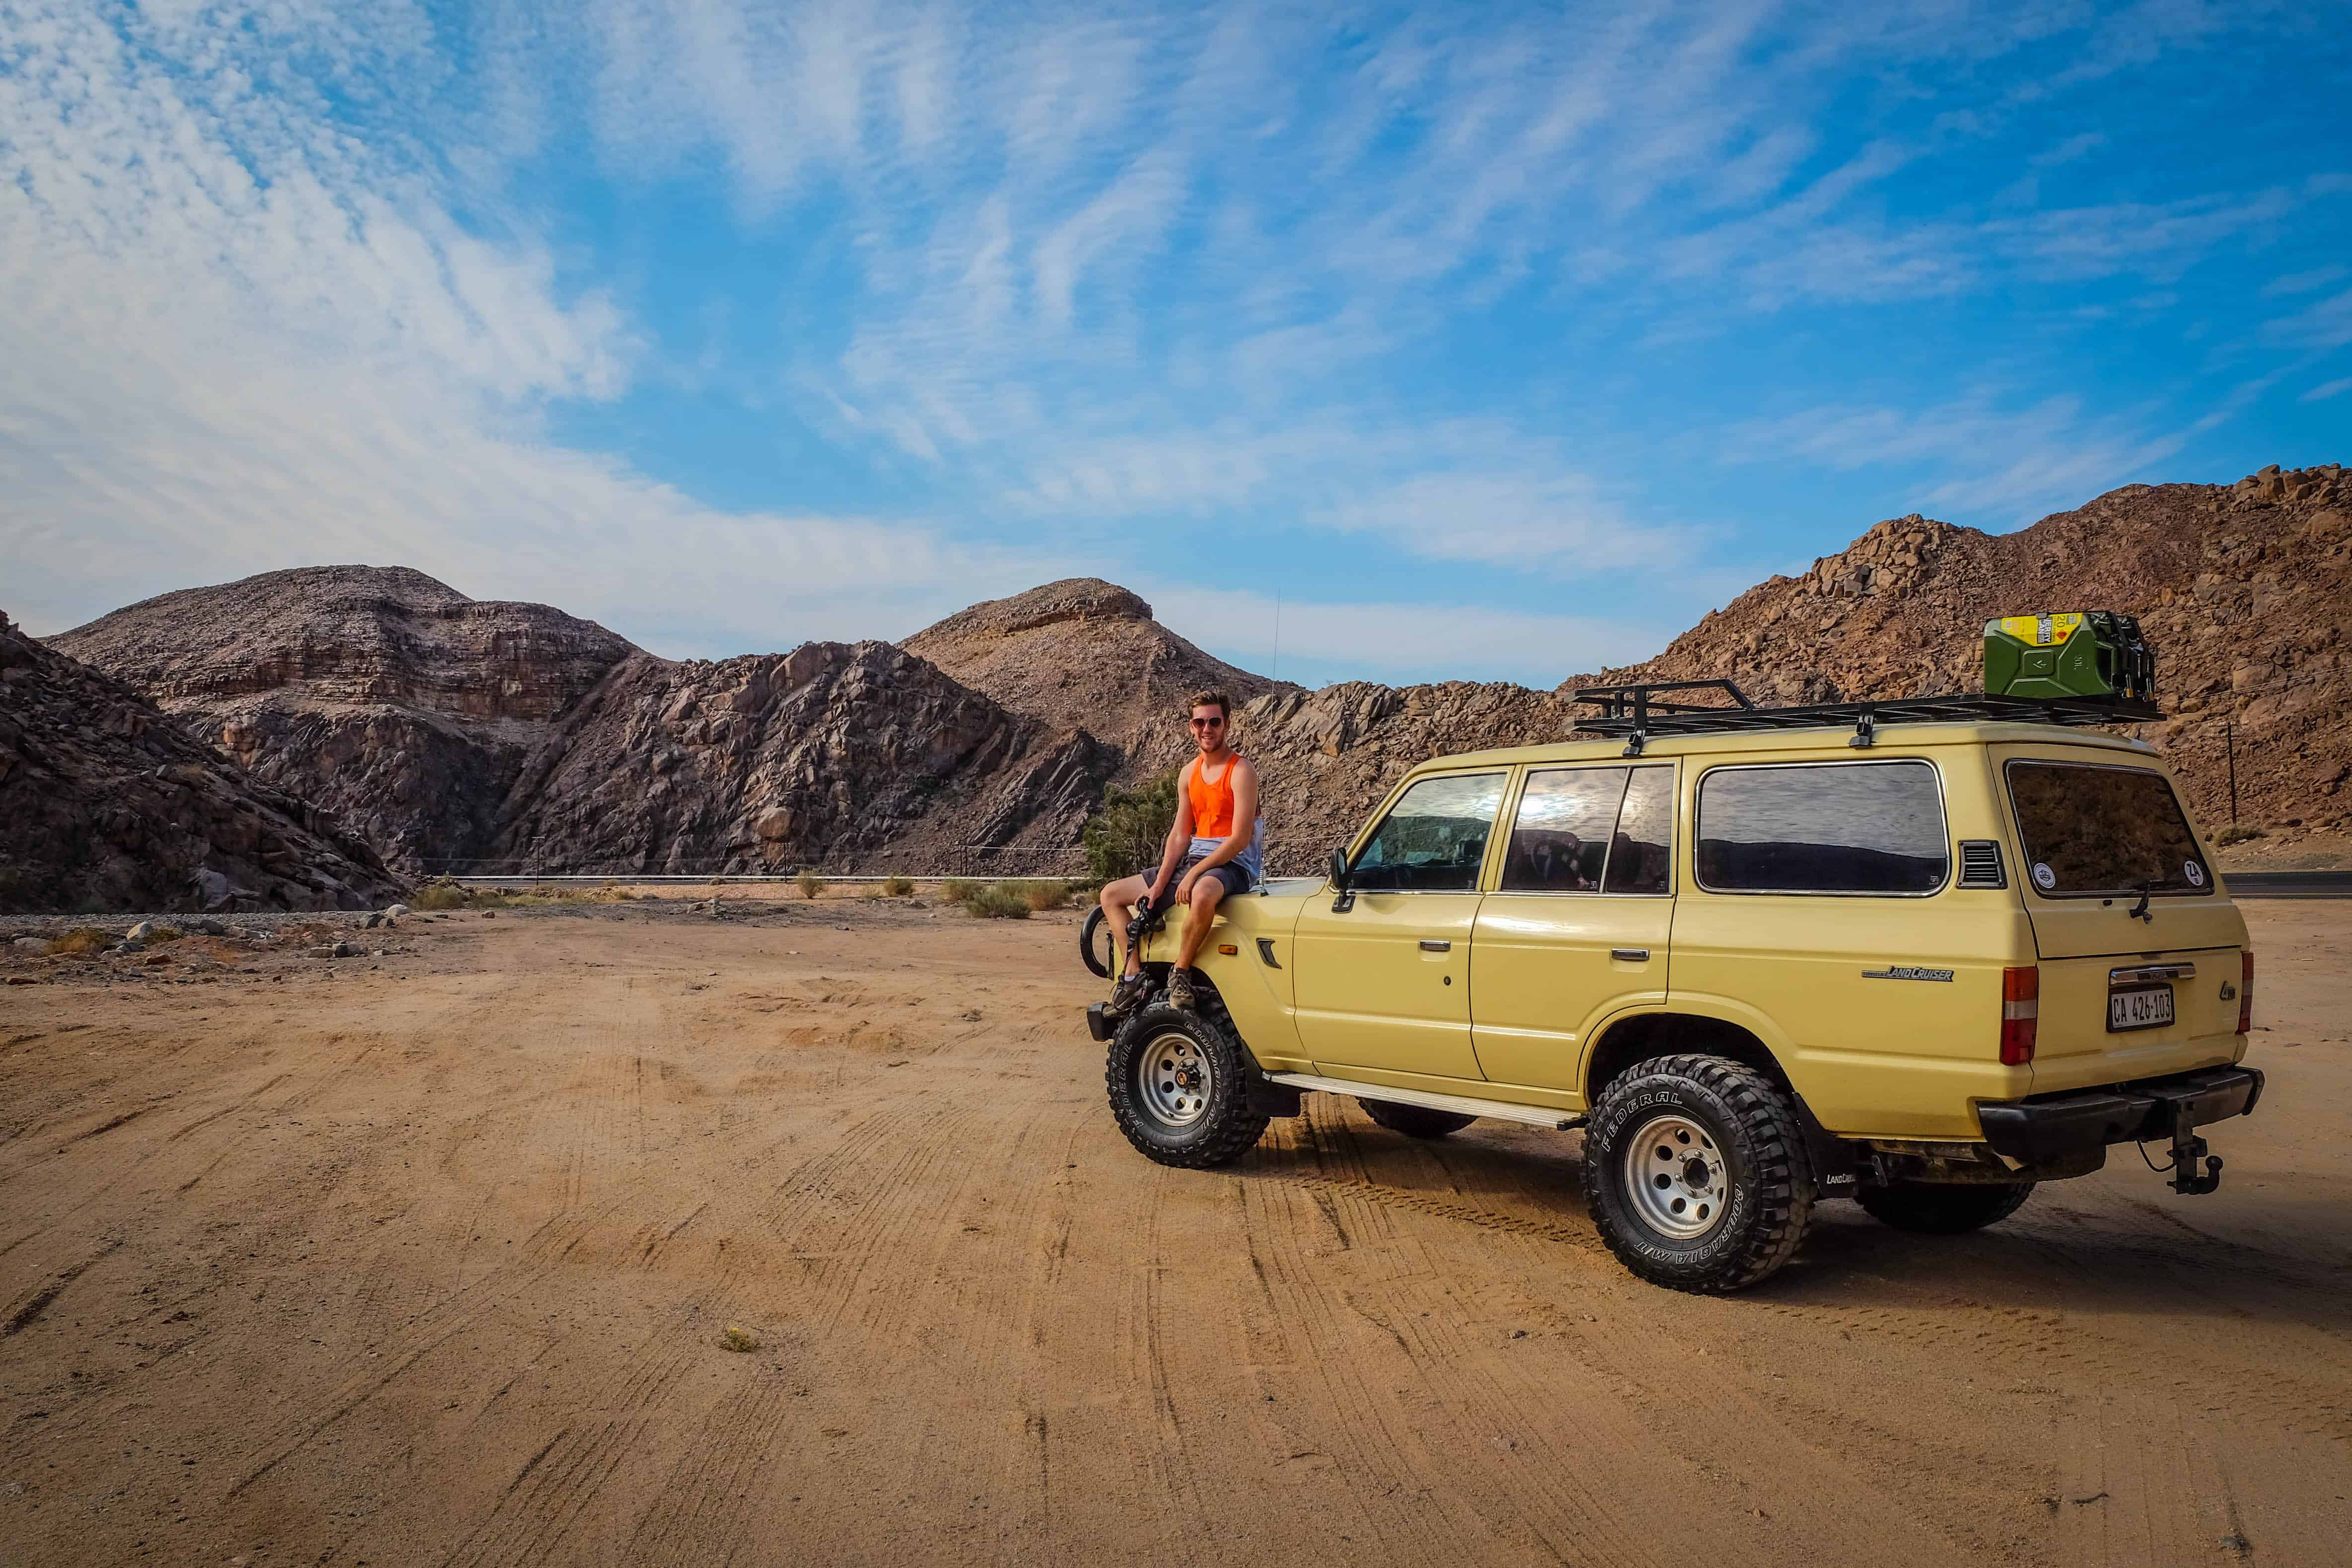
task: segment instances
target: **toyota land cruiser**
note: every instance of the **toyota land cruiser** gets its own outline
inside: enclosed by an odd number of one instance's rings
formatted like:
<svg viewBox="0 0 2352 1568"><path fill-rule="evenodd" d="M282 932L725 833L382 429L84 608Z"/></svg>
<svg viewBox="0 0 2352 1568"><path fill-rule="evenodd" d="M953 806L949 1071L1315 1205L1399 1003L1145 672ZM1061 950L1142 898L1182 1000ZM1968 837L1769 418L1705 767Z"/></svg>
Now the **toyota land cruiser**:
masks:
<svg viewBox="0 0 2352 1568"><path fill-rule="evenodd" d="M2167 767L2149 745L2080 726L2135 715L2112 704L1984 696L1798 710L1759 708L1695 706L1660 687L1589 692L1607 737L1433 759L1411 770L1321 878L1278 880L1221 905L1202 959L1195 1011L1151 1001L1118 1022L1092 1008L1112 1112L1133 1147L1163 1165L1207 1167L1236 1160L1309 1091L1353 1095L1374 1122L1408 1137L1440 1138L1486 1116L1583 1132L1585 1184L1598 1233L1631 1271L1668 1288L1724 1292L1765 1279L1797 1252L1817 1202L1840 1196L1908 1231L1962 1233L2012 1215L2040 1184L2097 1171L2116 1143L2164 1143L2176 1191L2210 1192L2221 1172L2195 1129L2254 1109L2263 1079L2243 1058L2254 974L2245 926ZM1171 932L1143 931L1147 971L1164 976Z"/></svg>

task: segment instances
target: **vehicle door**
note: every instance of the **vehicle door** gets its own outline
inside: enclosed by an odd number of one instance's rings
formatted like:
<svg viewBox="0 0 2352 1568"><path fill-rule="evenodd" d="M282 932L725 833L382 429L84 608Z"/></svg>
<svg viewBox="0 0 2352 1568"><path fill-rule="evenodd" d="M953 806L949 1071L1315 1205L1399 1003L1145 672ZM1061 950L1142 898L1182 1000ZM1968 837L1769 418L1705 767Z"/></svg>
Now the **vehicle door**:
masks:
<svg viewBox="0 0 2352 1568"><path fill-rule="evenodd" d="M1930 757L1896 755L1862 760L1763 761L1714 766L1698 773L1691 811L1692 877L1675 901L1672 997L1674 1007L1738 1021L1769 1044L1785 1043L1784 1067L1814 1113L1832 1131L1866 1130L1881 1135L1950 1136L1968 1123L1966 1096L1995 1075L2004 966L2012 962L2019 924L2011 894L1952 889L1953 852L1941 771Z"/></svg>
<svg viewBox="0 0 2352 1568"><path fill-rule="evenodd" d="M1506 768L1422 777L1407 787L1354 850L1347 894L1309 900L1294 930L1297 1016L1303 1048L1320 1068L1360 1068L1454 1080L1479 1078L1470 1031L1471 941L1480 900L1480 877L1509 774Z"/></svg>
<svg viewBox="0 0 2352 1568"><path fill-rule="evenodd" d="M2039 955L2037 1043L2032 1080L2036 1093L2104 1084L2235 1061L2244 1044L2235 1033L2246 929L2169 782L2153 759L2109 749L2042 744L1993 748L1993 759L2018 826L2022 887Z"/></svg>
<svg viewBox="0 0 2352 1568"><path fill-rule="evenodd" d="M1531 769L1520 790L1495 891L1481 903L1474 932L1473 1041L1480 1068L1489 1081L1581 1093L1581 1063L1592 1030L1626 1008L1664 1003L1667 991L1674 904L1671 869L1676 767L1671 763Z"/></svg>

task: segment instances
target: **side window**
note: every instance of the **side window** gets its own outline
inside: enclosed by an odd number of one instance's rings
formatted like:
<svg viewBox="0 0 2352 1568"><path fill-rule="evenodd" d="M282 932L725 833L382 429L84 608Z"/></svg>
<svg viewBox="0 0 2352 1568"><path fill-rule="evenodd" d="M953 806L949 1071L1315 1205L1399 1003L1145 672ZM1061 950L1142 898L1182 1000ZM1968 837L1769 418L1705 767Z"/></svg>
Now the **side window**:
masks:
<svg viewBox="0 0 2352 1568"><path fill-rule="evenodd" d="M1506 891L1596 891L1601 889L1612 830L1626 787L1627 767L1612 766L1536 771L1529 773L1518 806L1500 886Z"/></svg>
<svg viewBox="0 0 2352 1568"><path fill-rule="evenodd" d="M1671 890L1671 855L1675 805L1674 768L1662 765L1633 768L1617 826L1606 868L1605 892L1662 894Z"/></svg>
<svg viewBox="0 0 2352 1568"><path fill-rule="evenodd" d="M1351 888L1358 891L1473 891L1499 805L1505 775L1498 773L1429 778L1412 785L1387 815L1351 867Z"/></svg>
<svg viewBox="0 0 2352 1568"><path fill-rule="evenodd" d="M1949 866L1949 844L1937 773L1926 761L1715 768L1701 782L1696 825L1697 878L1703 888L1723 891L1912 895L1933 893L1945 883Z"/></svg>

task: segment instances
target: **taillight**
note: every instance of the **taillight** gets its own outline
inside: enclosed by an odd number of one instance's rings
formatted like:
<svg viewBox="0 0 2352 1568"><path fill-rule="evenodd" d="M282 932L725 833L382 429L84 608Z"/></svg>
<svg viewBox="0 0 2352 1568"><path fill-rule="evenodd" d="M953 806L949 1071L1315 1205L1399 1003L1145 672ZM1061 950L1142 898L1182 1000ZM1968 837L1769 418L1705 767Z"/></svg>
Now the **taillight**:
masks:
<svg viewBox="0 0 2352 1568"><path fill-rule="evenodd" d="M2250 1034L2252 999L2254 977L2254 956L2251 950L2242 950L2242 979L2240 990L2240 1005L2235 1033L2242 1035Z"/></svg>
<svg viewBox="0 0 2352 1568"><path fill-rule="evenodd" d="M2003 971L2003 1002L1999 1059L2005 1066L2028 1066L2034 1058L2038 1024L2039 967L2010 967Z"/></svg>

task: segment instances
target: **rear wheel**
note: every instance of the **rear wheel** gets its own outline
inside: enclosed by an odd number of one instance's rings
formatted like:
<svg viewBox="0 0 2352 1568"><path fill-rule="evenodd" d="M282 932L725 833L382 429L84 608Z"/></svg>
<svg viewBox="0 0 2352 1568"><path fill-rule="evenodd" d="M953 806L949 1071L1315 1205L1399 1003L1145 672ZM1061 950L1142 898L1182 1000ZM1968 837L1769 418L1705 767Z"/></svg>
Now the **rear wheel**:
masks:
<svg viewBox="0 0 2352 1568"><path fill-rule="evenodd" d="M1816 1187L1792 1100L1754 1069L1724 1058L1685 1055L1641 1063L1604 1089L1587 1128L1584 1178L1601 1238L1632 1272L1655 1284L1695 1292L1724 1292L1758 1283L1782 1267L1799 1247L1810 1222Z"/></svg>
<svg viewBox="0 0 2352 1568"><path fill-rule="evenodd" d="M1906 1180L1884 1186L1865 1187L1856 1194L1856 1202L1874 1217L1895 1228L1924 1234L1958 1235L1991 1225L2012 1215L2032 1194L2035 1183L1931 1184Z"/></svg>
<svg viewBox="0 0 2352 1568"><path fill-rule="evenodd" d="M1255 1144L1270 1120L1249 1110L1247 1055L1228 1027L1213 1013L1180 1010L1160 1003L1141 1009L1120 1026L1107 1055L1106 1085L1114 1117L1130 1143L1150 1159L1172 1167L1204 1168L1230 1163Z"/></svg>
<svg viewBox="0 0 2352 1568"><path fill-rule="evenodd" d="M1466 1127L1476 1120L1475 1116L1412 1105L1359 1097L1356 1101L1370 1120L1381 1127L1420 1139L1439 1139Z"/></svg>

